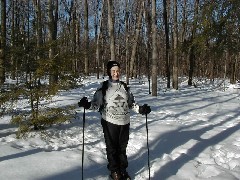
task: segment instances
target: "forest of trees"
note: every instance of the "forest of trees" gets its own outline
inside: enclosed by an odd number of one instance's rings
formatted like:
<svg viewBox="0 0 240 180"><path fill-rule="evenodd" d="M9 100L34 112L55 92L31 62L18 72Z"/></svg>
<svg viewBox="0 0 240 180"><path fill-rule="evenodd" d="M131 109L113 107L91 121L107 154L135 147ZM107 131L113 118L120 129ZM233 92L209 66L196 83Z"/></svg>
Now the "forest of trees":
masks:
<svg viewBox="0 0 240 180"><path fill-rule="evenodd" d="M151 92L153 96L157 96L157 76L165 77L167 81L167 88L178 89L178 78L184 76L188 77L188 85L195 85L194 78L208 78L212 80L216 78L228 78L233 85L240 77L240 0L124 0L1 0L0 49L0 85L1 89L0 100L1 112L5 102L17 100L21 95L30 98L31 112L29 118L32 125L37 129L37 121L41 120L41 124L47 124L48 120L42 116L39 107L40 100L56 93L58 89L75 86L74 80L94 73L98 79L105 74L105 65L110 60L115 60L121 63L122 73L126 75L127 84L130 78L146 75L152 88ZM65 121L60 114L64 111L60 109L54 109L53 115L47 113L48 119L54 116L54 121ZM6 84L6 78L16 80L16 84L12 87ZM13 120L19 124L23 122L23 116L19 116ZM23 126L22 132L31 126ZM43 79L47 80L48 84L41 83Z"/></svg>
<svg viewBox="0 0 240 180"><path fill-rule="evenodd" d="M122 66L122 70L129 79L143 74L152 79L153 95L156 95L157 81L157 75L167 77L167 87L178 88L178 76L189 76L189 85L193 85L193 77L206 77L212 79L221 77L230 79L233 84L240 76L239 50L240 28L240 0L234 0L149 0L22 0L1 0L0 72L0 83L3 84L8 76L14 79L24 76L26 83L38 82L43 77L49 77L49 84L56 84L66 75L88 75L95 72L98 79L100 74L104 73L104 66L109 59L119 61Z"/></svg>

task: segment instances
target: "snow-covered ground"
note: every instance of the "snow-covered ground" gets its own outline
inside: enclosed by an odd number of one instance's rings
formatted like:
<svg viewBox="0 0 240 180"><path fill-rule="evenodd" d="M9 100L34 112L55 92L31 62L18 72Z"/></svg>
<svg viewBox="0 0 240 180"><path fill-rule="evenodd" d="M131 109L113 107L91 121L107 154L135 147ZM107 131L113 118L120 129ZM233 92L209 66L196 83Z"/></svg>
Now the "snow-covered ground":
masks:
<svg viewBox="0 0 240 180"><path fill-rule="evenodd" d="M148 92L148 83L146 78L140 80L136 79L130 81L131 90L135 96L136 101L140 104L149 104L153 110L148 117L150 160L151 179L160 180L170 179L173 180L201 180L205 179L218 180L231 180L240 179L240 87L234 86L229 86L226 82L220 85L220 80L212 82L202 80L197 88L187 86L187 81L182 80L178 90L167 90L161 79L159 82L159 92L157 97L152 97ZM91 98L102 79L96 80L93 76L84 80L84 87L67 91L63 91L54 97L50 105L55 107L76 104L76 111L75 118L72 122L59 126L54 126L46 131L49 136L43 136L39 133L31 133L27 139L16 139L15 133L17 128L9 124L10 116L4 116L0 118L0 179L5 180L81 180L82 148L82 116L83 110L77 107L77 103L83 95ZM100 115L96 112L86 111L84 165L84 179L108 179L108 174L104 140L100 123ZM128 173L136 180L148 179L148 158L145 117L139 114L132 113L130 138L127 151L129 162ZM21 108L28 109L26 101L21 101L15 108ZM222 86L226 84L226 89Z"/></svg>

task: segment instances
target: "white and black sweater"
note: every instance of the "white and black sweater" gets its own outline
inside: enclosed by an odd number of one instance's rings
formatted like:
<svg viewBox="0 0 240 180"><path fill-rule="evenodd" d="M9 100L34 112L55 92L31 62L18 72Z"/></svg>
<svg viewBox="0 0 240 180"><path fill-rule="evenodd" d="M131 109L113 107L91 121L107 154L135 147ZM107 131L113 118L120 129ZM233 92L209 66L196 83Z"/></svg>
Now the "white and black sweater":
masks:
<svg viewBox="0 0 240 180"><path fill-rule="evenodd" d="M134 110L136 112L140 111L139 110L139 106L135 103L134 98L128 87L128 90L125 89L123 84L117 81L118 82L113 82L109 80L108 83L108 87L106 91L106 94L103 101L102 84L100 87L95 93L91 102L91 106L90 109L95 110L99 110L100 107L101 109L100 111L103 119L111 123L118 125L125 125L129 123L130 121L130 109Z"/></svg>

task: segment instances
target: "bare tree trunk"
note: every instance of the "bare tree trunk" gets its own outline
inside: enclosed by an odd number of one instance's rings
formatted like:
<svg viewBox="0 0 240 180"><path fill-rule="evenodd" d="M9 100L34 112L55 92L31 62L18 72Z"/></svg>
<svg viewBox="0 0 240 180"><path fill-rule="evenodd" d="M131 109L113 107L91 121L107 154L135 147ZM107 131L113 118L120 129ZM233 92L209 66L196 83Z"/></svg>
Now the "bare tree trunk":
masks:
<svg viewBox="0 0 240 180"><path fill-rule="evenodd" d="M125 62L126 66L126 83L129 84L129 5L128 7L129 2L128 1L130 0L125 0L125 6L126 4L125 11L125 39L126 49L125 53L126 63Z"/></svg>
<svg viewBox="0 0 240 180"><path fill-rule="evenodd" d="M5 68L6 54L5 56L6 52L6 0L1 0L1 28L0 45L0 84L3 84L5 81Z"/></svg>
<svg viewBox="0 0 240 180"><path fill-rule="evenodd" d="M53 85L57 83L58 81L58 71L57 62L56 45L55 41L57 40L57 30L58 12L58 0L57 0L53 2L52 0L48 0L48 18L49 26L48 24L49 30L49 41L51 44L49 51L49 58L52 63L53 63L52 66L50 74L49 81L50 85ZM55 14L53 14L54 12L55 9Z"/></svg>
<svg viewBox="0 0 240 180"><path fill-rule="evenodd" d="M194 46L193 41L195 37L196 32L197 20L198 12L199 0L195 0L194 18L194 22L192 28L191 43L193 44L190 46L189 55L189 74L188 85L192 86L193 84L192 80L193 80L194 67L195 63L195 44Z"/></svg>
<svg viewBox="0 0 240 180"><path fill-rule="evenodd" d="M178 54L177 50L178 46L178 32L177 11L177 0L174 0L174 13L173 17L174 21L173 37L174 41L173 40L174 45L173 43L174 48L173 63L173 83L172 81L173 88L177 90L178 88Z"/></svg>
<svg viewBox="0 0 240 180"><path fill-rule="evenodd" d="M240 51L236 56L236 64L235 68L236 70L236 79L238 79L239 84L240 82L240 69L239 71L240 67Z"/></svg>
<svg viewBox="0 0 240 180"><path fill-rule="evenodd" d="M78 47L77 40L79 35L78 32L78 27L77 10L77 4L76 0L72 0L71 7L72 12L70 12L72 15L72 25L70 25L70 27L72 26L71 39L72 37L73 54L74 58L72 60L72 70L75 74L77 71L77 63L78 59L76 58L75 58L78 51Z"/></svg>
<svg viewBox="0 0 240 180"><path fill-rule="evenodd" d="M224 81L226 79L227 75L227 68L229 56L229 52L227 51L223 54L225 54L224 61Z"/></svg>
<svg viewBox="0 0 240 180"><path fill-rule="evenodd" d="M97 74L97 79L99 79L99 74L100 58L100 41L102 37L102 26L103 12L104 8L103 10L104 0L102 2L102 7L99 19L99 23L98 24L99 28L97 28L97 33L96 48L96 58ZM99 4L99 1L98 2Z"/></svg>
<svg viewBox="0 0 240 180"><path fill-rule="evenodd" d="M40 0L36 0L34 1L36 16L36 22L37 20L36 24L37 28L36 26L36 32L35 32L37 40L36 39L37 43L37 48L40 49L40 47L41 47L43 43L42 28L42 20L41 5ZM36 56L37 61L38 60L42 58L42 53L38 53ZM40 79L39 80L40 82Z"/></svg>
<svg viewBox="0 0 240 180"><path fill-rule="evenodd" d="M86 0L84 2L84 34L85 48L84 52L85 60L85 75L89 75L89 60L88 56L89 46L89 38L88 33L89 35L88 20L88 1Z"/></svg>
<svg viewBox="0 0 240 180"><path fill-rule="evenodd" d="M113 61L117 60L114 58L116 58L115 51L115 44L114 29L114 12L112 0L108 0L108 25L109 29L110 41L110 46L111 56L111 60Z"/></svg>
<svg viewBox="0 0 240 180"><path fill-rule="evenodd" d="M115 36L117 37L116 40L116 51L115 49L116 53L116 58L119 62L120 61L122 60L121 45L121 38L122 34L121 32L122 20L121 16L123 15L124 11L124 10L123 8L121 13L121 9L119 9L117 13L117 23L118 27L117 32ZM118 6L123 7L124 3L124 1L118 1L118 3L116 3Z"/></svg>
<svg viewBox="0 0 240 180"><path fill-rule="evenodd" d="M153 0L152 3L152 28L151 26L152 32L152 96L157 96L157 78L158 74L157 59L157 35L156 18L156 0Z"/></svg>
<svg viewBox="0 0 240 180"><path fill-rule="evenodd" d="M137 21L137 25L135 34L134 39L133 45L132 46L132 50L130 62L130 68L129 70L131 79L133 76L134 78L134 69L133 69L136 58L136 54L138 42L141 28L142 16L143 11L144 3L143 1L139 1L140 5L140 10L138 14Z"/></svg>
<svg viewBox="0 0 240 180"><path fill-rule="evenodd" d="M150 0L148 0L145 2L144 13L144 17L146 25L145 28L145 35L147 38L146 42L145 43L147 56L146 67L146 71L148 79L149 90L149 94L151 94L151 86L150 77L151 79L150 71L150 67L152 67L150 62L151 60L151 4Z"/></svg>
<svg viewBox="0 0 240 180"><path fill-rule="evenodd" d="M81 24L80 19L81 19L79 13L77 11L78 0L74 0L75 4L74 8L74 12L76 15L74 16L76 16L74 20L75 24L74 22L75 28L74 27L75 31L75 38L76 52L80 52L81 50L81 45L80 41L81 37L80 32L81 26L80 28ZM75 62L75 72L79 72L80 71L80 67L82 67L82 64L78 62L80 62L79 58L76 57Z"/></svg>
<svg viewBox="0 0 240 180"><path fill-rule="evenodd" d="M103 48L101 50L101 54L100 52L101 56L102 64L102 70L103 78L106 74L105 67L105 63L104 59L105 61L104 53L105 55L105 50L107 49ZM101 41L101 47L105 47L104 46L104 39L102 36Z"/></svg>
<svg viewBox="0 0 240 180"><path fill-rule="evenodd" d="M36 30L37 46L38 48L42 45L43 41L42 36L43 38L42 33L42 20L41 5L41 1L39 0L34 0L35 9L36 13L37 25L36 23L37 27Z"/></svg>
<svg viewBox="0 0 240 180"><path fill-rule="evenodd" d="M170 69L169 54L170 49L169 40L169 28L168 19L167 4L167 0L163 0L163 16L164 20L165 32L166 50L165 52L166 68L167 84L167 88L170 88Z"/></svg>
<svg viewBox="0 0 240 180"><path fill-rule="evenodd" d="M14 48L16 40L15 23L15 7L16 9L15 1L12 1L11 3L12 9L11 13L12 17L11 28L11 48ZM15 57L14 59L14 54L11 54L11 67L12 65L11 71L11 75L12 79L14 79L15 81L17 74L17 65Z"/></svg>
<svg viewBox="0 0 240 180"><path fill-rule="evenodd" d="M97 46L99 46L99 44L97 45L98 33L99 23L101 21L98 14L99 14L99 0L97 0L96 5L94 5L94 12L95 10L94 17L94 38L96 45L96 56L94 63L94 67L93 69L94 73L97 73L97 79L99 79L99 72L98 63L100 62L97 62L97 48L98 48ZM98 58L99 60L99 57Z"/></svg>
<svg viewBox="0 0 240 180"><path fill-rule="evenodd" d="M237 63L237 59L238 59L236 55L231 55L230 58L230 63L231 61L230 66L231 71L229 72L231 72L230 77L230 83L232 84L236 84L236 73L237 69L236 71Z"/></svg>
<svg viewBox="0 0 240 180"><path fill-rule="evenodd" d="M185 45L186 39L186 32L187 26L186 28L187 22L187 16L186 12L187 4L187 0L184 0L183 4L183 8L182 12L183 10L182 18L183 16L182 21L182 29L180 38L180 42L182 46ZM182 53L181 51L180 61L182 62L186 62L183 60L187 59L186 56L186 54L184 50ZM182 72L180 73L185 74L184 72L183 72L185 68L185 64L186 63L182 64L182 69L181 67Z"/></svg>
<svg viewBox="0 0 240 180"><path fill-rule="evenodd" d="M182 18L183 16L182 23L182 30L180 40L181 42L185 42L184 41L186 37L186 32L187 18L186 10L187 6L187 2L186 1L188 0L184 0L183 4L183 8L182 12L183 10Z"/></svg>

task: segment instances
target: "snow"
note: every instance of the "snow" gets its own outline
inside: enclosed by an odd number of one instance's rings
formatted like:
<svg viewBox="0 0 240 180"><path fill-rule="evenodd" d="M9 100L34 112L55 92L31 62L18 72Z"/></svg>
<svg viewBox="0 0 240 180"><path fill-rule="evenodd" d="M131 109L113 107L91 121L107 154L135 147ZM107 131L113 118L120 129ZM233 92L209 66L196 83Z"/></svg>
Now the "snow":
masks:
<svg viewBox="0 0 240 180"><path fill-rule="evenodd" d="M231 85L220 79L213 82L203 79L197 88L187 86L187 79L182 78L178 90L167 89L163 80L159 79L158 97L154 97L148 94L148 80L144 77L140 79L130 79L130 86L136 100L140 104L149 104L153 111L147 116L149 137L151 179L160 180L202 180L206 179L217 180L233 180L240 179L240 104L240 92L239 85ZM39 132L32 132L27 139L15 139L16 127L9 124L10 116L4 115L0 120L0 179L7 180L63 180L67 179L74 180L81 179L82 171L82 121L83 109L77 107L77 103L83 95L91 98L102 79L98 80L94 77L89 77L83 80L84 87L67 91L62 91L52 99L48 106L57 107L76 104L75 117L71 122L49 128L44 135ZM107 163L103 136L99 113L86 110L84 165L84 179L108 179L109 172L106 167ZM129 165L128 172L135 180L148 179L148 162L146 124L146 117L132 112L130 138L127 150ZM23 98L14 108L25 110L29 110L29 106Z"/></svg>

